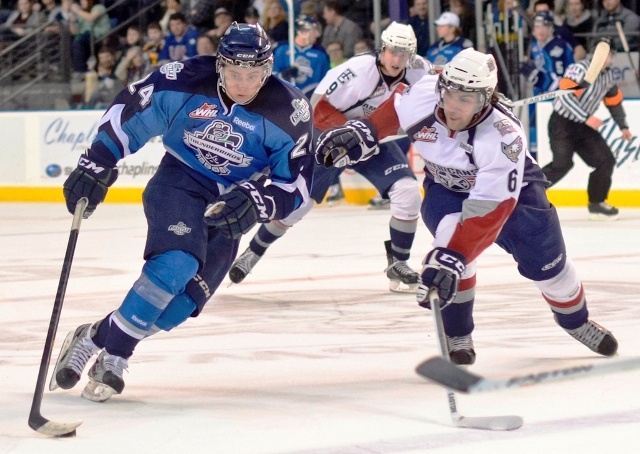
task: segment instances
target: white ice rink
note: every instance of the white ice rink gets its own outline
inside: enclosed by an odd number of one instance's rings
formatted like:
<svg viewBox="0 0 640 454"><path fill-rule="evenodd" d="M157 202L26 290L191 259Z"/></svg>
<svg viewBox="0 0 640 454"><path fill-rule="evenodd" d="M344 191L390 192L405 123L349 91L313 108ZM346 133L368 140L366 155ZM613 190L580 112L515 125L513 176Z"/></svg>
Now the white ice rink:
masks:
<svg viewBox="0 0 640 454"><path fill-rule="evenodd" d="M389 293L383 240L388 237L388 211L371 211L359 206L319 207L275 244L243 284L230 286L226 280L202 315L169 333L161 333L142 342L129 362L124 393L101 405L79 398L86 376L73 391L44 392L42 415L57 422L84 421L74 438L52 440L29 429L27 421L72 219L61 204L0 204L0 453L114 454L119 453L256 453L307 454L436 453L569 453L626 454L640 451L640 370L493 393L457 396L459 411L466 416L521 415L525 426L510 432L494 432L451 427L445 390L418 377L413 370L421 360L439 354L431 314L417 306L413 296ZM479 258L474 340L478 358L471 370L493 378L640 356L640 210L624 209L619 222L597 223L587 221L587 209L561 209L560 213L569 251L584 282L592 318L614 332L620 344L617 358L601 358L574 340L553 322L550 311L533 284L520 277L511 258L494 246ZM146 227L141 206L105 204L82 224L52 360L67 332L81 324L95 321L117 307L141 270ZM417 270L432 238L421 224L410 263Z"/></svg>

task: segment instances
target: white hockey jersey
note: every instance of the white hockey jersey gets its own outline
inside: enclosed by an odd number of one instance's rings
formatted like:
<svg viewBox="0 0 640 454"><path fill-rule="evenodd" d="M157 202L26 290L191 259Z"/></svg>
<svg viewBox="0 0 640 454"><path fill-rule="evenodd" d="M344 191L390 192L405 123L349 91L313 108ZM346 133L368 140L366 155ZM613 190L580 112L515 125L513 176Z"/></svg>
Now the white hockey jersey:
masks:
<svg viewBox="0 0 640 454"><path fill-rule="evenodd" d="M437 108L436 87L438 75L427 75L396 97L395 105L400 125L407 133L415 149L425 161L426 178L444 186L451 191L468 193L468 198L464 201L459 226L447 246L464 254L469 262L474 259L487 247L495 241L502 227L515 207L522 187L532 181L545 181L540 169L529 153L525 133L518 119L505 107L498 105L489 108L484 116L467 129L459 131L448 130L441 108Z"/></svg>
<svg viewBox="0 0 640 454"><path fill-rule="evenodd" d="M372 117L372 120L378 129L378 136L385 136L389 134L381 134L380 128L387 128L391 130L390 134L397 134L397 119L393 110L393 102L391 98L394 93L400 93L406 86L414 83L431 72L432 65L422 57L416 56L411 65L406 68L403 76L398 78L389 86L385 81L378 64L378 53L371 52L358 55L330 70L318 85L311 100L311 104L314 108L314 125L323 130L335 126L344 124L348 120L358 118L369 118L385 101L389 100L387 113L379 112L375 116L383 119L378 122ZM390 118L395 126L390 126L384 118Z"/></svg>

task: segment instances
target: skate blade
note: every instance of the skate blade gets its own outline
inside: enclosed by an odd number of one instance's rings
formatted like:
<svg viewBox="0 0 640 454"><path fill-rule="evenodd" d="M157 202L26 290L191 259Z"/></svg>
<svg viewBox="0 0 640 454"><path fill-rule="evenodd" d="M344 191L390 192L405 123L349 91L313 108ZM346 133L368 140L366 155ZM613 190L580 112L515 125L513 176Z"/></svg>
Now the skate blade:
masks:
<svg viewBox="0 0 640 454"><path fill-rule="evenodd" d="M594 221L615 221L619 219L619 214L613 215L607 215L599 213L590 213L589 220Z"/></svg>
<svg viewBox="0 0 640 454"><path fill-rule="evenodd" d="M112 397L113 395L118 393L114 389L109 386L90 378L89 383L85 387L81 395L85 399L95 402L102 402L106 401Z"/></svg>
<svg viewBox="0 0 640 454"><path fill-rule="evenodd" d="M49 390L53 391L59 388L59 386L56 380L56 376L58 369L59 364L61 360L73 339L76 330L72 330L72 331L68 333L66 337L60 350L60 353L56 362L49 384Z"/></svg>
<svg viewBox="0 0 640 454"><path fill-rule="evenodd" d="M391 280L389 284L389 288L391 292L398 293L407 293L416 294L418 289L419 285L418 283L414 284L407 284L400 282L402 281L397 281Z"/></svg>

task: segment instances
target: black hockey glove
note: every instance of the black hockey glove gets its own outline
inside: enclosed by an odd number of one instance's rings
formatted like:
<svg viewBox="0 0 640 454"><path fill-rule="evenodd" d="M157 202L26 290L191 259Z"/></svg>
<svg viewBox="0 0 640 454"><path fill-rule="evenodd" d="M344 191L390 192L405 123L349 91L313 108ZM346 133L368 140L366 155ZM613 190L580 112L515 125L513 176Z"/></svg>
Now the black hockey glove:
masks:
<svg viewBox="0 0 640 454"><path fill-rule="evenodd" d="M73 214L76 206L79 200L85 196L88 200L88 204L83 217L88 218L96 208L98 204L104 201L108 188L116 181L118 174L118 169L105 162L99 162L84 155L82 155L79 160L77 168L73 170L63 185L63 193L65 198L68 211Z"/></svg>
<svg viewBox="0 0 640 454"><path fill-rule="evenodd" d="M217 210L208 210L205 216L208 225L213 226L221 230L224 236L231 239L239 239L244 234L250 231L255 225L259 221L265 222L271 219L275 210L275 205L273 200L263 197L261 193L252 182L245 182L227 193L220 195L216 200ZM224 201L224 204L217 204Z"/></svg>
<svg viewBox="0 0 640 454"><path fill-rule="evenodd" d="M522 63L520 67L520 72L530 83L535 85L538 79L539 71L534 62L530 61Z"/></svg>
<svg viewBox="0 0 640 454"><path fill-rule="evenodd" d="M377 138L377 133L372 122L365 119L349 120L342 126L332 128L321 133L316 144L316 150L315 155L317 163L327 167L335 167L339 168L365 161L376 155L379 151Z"/></svg>
<svg viewBox="0 0 640 454"><path fill-rule="evenodd" d="M280 72L280 78L289 81L298 77L299 73L299 70L297 66L291 66L287 68Z"/></svg>
<svg viewBox="0 0 640 454"><path fill-rule="evenodd" d="M423 269L421 275L421 282L417 291L416 298L420 306L430 309L431 307L428 296L429 289L436 288L440 301L440 308L443 308L454 300L462 274L466 267L466 260L463 255L453 250L447 248L437 247L428 253L423 263Z"/></svg>

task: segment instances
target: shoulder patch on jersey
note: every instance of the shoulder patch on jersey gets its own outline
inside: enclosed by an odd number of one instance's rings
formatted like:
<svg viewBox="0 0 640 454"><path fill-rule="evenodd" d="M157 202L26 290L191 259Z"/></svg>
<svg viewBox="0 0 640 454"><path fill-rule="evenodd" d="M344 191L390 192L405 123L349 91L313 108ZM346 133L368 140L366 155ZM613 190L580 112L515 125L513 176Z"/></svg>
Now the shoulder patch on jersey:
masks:
<svg viewBox="0 0 640 454"><path fill-rule="evenodd" d="M509 144L501 143L502 152L513 162L515 163L519 160L519 156L523 149L523 141L521 137L517 137L513 142Z"/></svg>
<svg viewBox="0 0 640 454"><path fill-rule="evenodd" d="M418 58L413 58L409 66L413 69L424 69L425 67L423 60L422 60Z"/></svg>
<svg viewBox="0 0 640 454"><path fill-rule="evenodd" d="M217 116L218 112L218 107L214 104L210 104L205 102L199 107L193 110L189 114L189 118L206 119L213 118Z"/></svg>
<svg viewBox="0 0 640 454"><path fill-rule="evenodd" d="M549 55L555 58L562 56L564 49L561 47L557 45L556 45L549 51Z"/></svg>
<svg viewBox="0 0 640 454"><path fill-rule="evenodd" d="M437 138L438 138L438 134L435 127L428 127L424 126L411 137L416 141L425 142L436 142Z"/></svg>
<svg viewBox="0 0 640 454"><path fill-rule="evenodd" d="M511 122L507 119L503 119L494 123L493 126L497 129L501 136L504 136L508 134L512 133L516 131L515 128Z"/></svg>
<svg viewBox="0 0 640 454"><path fill-rule="evenodd" d="M174 61L176 62L171 62L164 65L160 68L160 73L164 74L167 79L172 80L177 80L177 74L184 68L184 64L178 61Z"/></svg>
<svg viewBox="0 0 640 454"><path fill-rule="evenodd" d="M238 150L244 141L243 135L233 131L233 126L221 120L216 120L208 124L204 130L195 132L185 131L183 139L184 143L196 151L195 156L202 163L204 167L220 175L228 175L230 171L227 166L231 165L241 167L247 167L253 158L246 155Z"/></svg>
<svg viewBox="0 0 640 454"><path fill-rule="evenodd" d="M306 122L310 121L311 117L309 104L306 100L302 99L293 99L290 104L293 106L294 110L290 117L291 123L295 126L301 122Z"/></svg>

